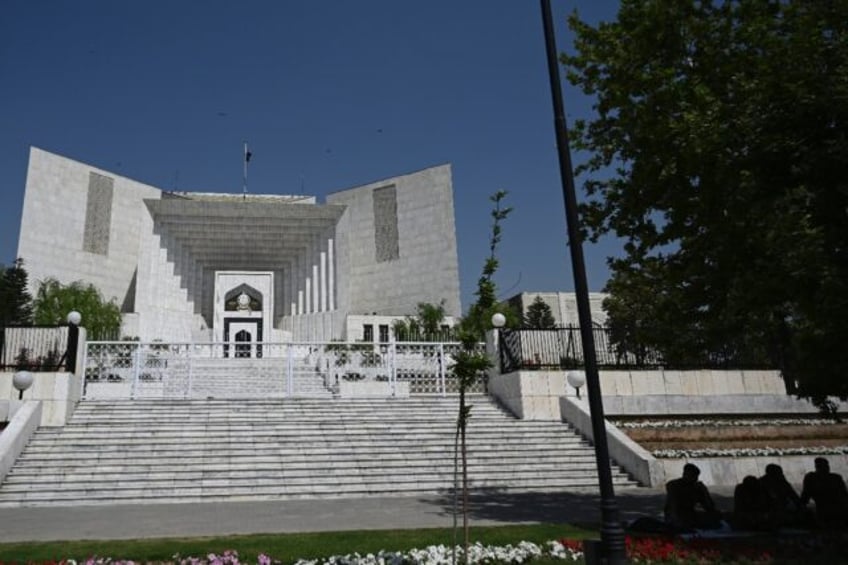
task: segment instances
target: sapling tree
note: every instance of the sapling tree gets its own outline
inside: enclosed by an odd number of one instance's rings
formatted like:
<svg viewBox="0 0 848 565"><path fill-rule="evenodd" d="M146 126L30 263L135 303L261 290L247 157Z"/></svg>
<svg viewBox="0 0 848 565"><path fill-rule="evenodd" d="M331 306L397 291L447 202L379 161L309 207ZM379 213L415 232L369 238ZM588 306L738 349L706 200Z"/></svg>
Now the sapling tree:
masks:
<svg viewBox="0 0 848 565"><path fill-rule="evenodd" d="M466 392L479 376L492 365L486 354L479 351L478 344L484 339L491 317L497 309L496 286L493 277L499 265L496 255L497 247L501 239L501 224L512 211L512 207L502 207L502 201L507 195L507 191L499 190L489 198L493 204L492 217L492 230L490 239L489 256L485 262L475 295L477 299L459 325L457 334L462 347L461 351L454 356L454 361L451 367L458 381L459 397L459 406L456 433L456 441L461 460L462 490L462 506L464 541L464 558L467 565L470 540L468 519L469 501L466 434L467 425L471 415L471 406L466 404Z"/></svg>

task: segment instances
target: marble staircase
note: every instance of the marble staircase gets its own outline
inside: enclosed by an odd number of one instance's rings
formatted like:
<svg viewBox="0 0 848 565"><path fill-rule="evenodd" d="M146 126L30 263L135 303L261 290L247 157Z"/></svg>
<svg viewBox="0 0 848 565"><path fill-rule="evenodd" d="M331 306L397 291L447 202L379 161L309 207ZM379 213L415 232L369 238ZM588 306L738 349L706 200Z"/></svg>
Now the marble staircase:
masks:
<svg viewBox="0 0 848 565"><path fill-rule="evenodd" d="M81 402L67 427L57 429L43 428L35 434L0 488L0 507L200 502L205 501L450 494L453 482L456 397L415 397L404 399L321 399L313 398L258 400L88 400ZM517 420L483 395L471 395L472 413L468 434L468 462L472 488L511 491L561 491L598 488L593 449L564 423ZM614 466L614 484L621 486L635 484Z"/></svg>

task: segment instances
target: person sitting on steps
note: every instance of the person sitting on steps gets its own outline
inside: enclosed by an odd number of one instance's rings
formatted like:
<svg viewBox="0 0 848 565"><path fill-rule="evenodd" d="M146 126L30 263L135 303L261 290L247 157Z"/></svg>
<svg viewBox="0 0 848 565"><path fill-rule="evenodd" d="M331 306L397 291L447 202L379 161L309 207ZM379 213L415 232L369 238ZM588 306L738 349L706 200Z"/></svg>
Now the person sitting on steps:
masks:
<svg viewBox="0 0 848 565"><path fill-rule="evenodd" d="M806 506L811 499L815 502L815 510L816 520L819 526L827 528L844 527L848 516L848 491L841 475L830 472L829 461L821 456L814 460L815 471L807 473L804 478L801 499L801 505Z"/></svg>
<svg viewBox="0 0 848 565"><path fill-rule="evenodd" d="M770 528L769 511L770 504L767 492L760 480L750 475L745 477L741 483L736 486L734 493L734 506L732 520L733 528L739 530L758 530Z"/></svg>
<svg viewBox="0 0 848 565"><path fill-rule="evenodd" d="M772 463L766 466L765 473L759 480L767 496L768 504L768 518L769 526L773 528L802 525L804 516L800 497L785 477L782 466Z"/></svg>
<svg viewBox="0 0 848 565"><path fill-rule="evenodd" d="M721 527L721 517L715 506L707 488L698 478L700 474L700 469L692 463L684 464L682 477L669 481L666 486L665 521L678 529L715 529Z"/></svg>

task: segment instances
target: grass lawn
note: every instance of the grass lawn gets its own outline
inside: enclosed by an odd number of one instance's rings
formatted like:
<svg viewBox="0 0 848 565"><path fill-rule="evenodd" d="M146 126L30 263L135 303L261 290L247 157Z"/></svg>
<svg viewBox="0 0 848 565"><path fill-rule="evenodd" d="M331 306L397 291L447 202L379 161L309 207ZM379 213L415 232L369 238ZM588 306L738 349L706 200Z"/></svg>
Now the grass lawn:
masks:
<svg viewBox="0 0 848 565"><path fill-rule="evenodd" d="M70 558L81 560L94 556L107 557L144 562L170 560L174 555L202 557L211 552L219 554L226 550L236 550L241 560L255 563L258 555L262 553L288 564L300 558L313 558L357 552L362 554L382 550L405 550L440 544L451 546L454 540L452 529L436 529L360 531L294 534L270 534L200 538L166 538L137 540L48 542L0 544L0 563L16 563L55 561ZM522 540L539 543L562 538L581 538L598 536L596 532L567 525L540 524L532 525L485 527L471 527L471 541L479 541L487 545L499 545L514 544ZM462 539L460 530L458 541Z"/></svg>

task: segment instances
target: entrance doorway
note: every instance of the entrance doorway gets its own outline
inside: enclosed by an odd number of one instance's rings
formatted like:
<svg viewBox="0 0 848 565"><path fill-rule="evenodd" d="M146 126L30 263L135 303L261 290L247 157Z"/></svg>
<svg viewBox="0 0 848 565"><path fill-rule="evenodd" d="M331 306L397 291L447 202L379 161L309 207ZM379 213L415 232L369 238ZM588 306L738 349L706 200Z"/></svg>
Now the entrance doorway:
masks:
<svg viewBox="0 0 848 565"><path fill-rule="evenodd" d="M262 330L262 320L254 318L228 318L224 320L224 356L229 358L231 349L234 358L244 358L262 358L262 347L261 343L263 339Z"/></svg>

